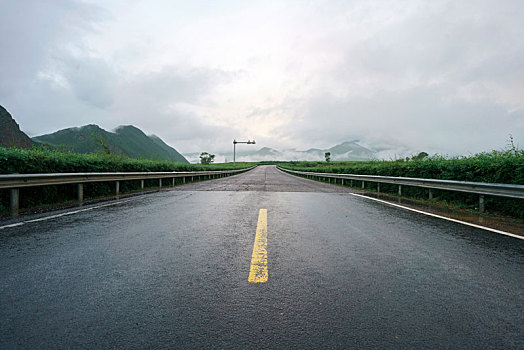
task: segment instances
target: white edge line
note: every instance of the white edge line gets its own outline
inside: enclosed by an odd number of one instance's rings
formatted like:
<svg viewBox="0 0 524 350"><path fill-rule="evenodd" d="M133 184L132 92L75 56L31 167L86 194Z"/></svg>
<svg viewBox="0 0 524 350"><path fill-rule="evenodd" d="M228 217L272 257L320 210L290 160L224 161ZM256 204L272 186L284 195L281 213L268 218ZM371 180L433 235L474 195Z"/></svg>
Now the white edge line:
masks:
<svg viewBox="0 0 524 350"><path fill-rule="evenodd" d="M18 222L20 223L8 224L10 225L1 226L0 229L15 227L24 225L24 222Z"/></svg>
<svg viewBox="0 0 524 350"><path fill-rule="evenodd" d="M37 222L44 221L60 217L79 213L110 206L112 206L128 202L139 198L133 198L131 199L123 200L106 204L90 207L78 210L71 211L63 213L48 216L40 218L19 222L17 223L0 226L0 230L3 229L21 226L27 223L32 223Z"/></svg>
<svg viewBox="0 0 524 350"><path fill-rule="evenodd" d="M380 202L392 206L404 209L426 215L446 220L453 222L458 223L477 228L489 231L508 236L519 239L524 240L524 237L511 233L491 228L471 223L466 222L427 212L400 205L389 202L371 197L353 193L348 193L351 195L364 198L375 201Z"/></svg>

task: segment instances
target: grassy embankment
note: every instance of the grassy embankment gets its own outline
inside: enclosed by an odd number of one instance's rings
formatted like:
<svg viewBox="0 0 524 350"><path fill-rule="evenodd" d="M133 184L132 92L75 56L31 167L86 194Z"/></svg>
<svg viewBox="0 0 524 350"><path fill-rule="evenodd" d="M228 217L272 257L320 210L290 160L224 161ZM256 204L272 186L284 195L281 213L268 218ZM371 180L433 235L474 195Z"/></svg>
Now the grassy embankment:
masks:
<svg viewBox="0 0 524 350"><path fill-rule="evenodd" d="M18 173L22 174L41 173L67 173L90 172L157 172L180 171L228 170L233 168L233 164L214 164L210 165L184 164L167 161L157 161L145 159L133 159L122 156L99 154L83 154L44 149L35 149L29 150L0 147L0 174L7 174ZM76 200L76 185L63 185L26 188L20 190L20 208L31 208L51 204L68 202ZM114 182L107 183L101 182L84 184L84 193L86 199L109 196L114 193ZM0 215L8 215L9 201L9 190L0 190ZM132 192L140 190L140 181L123 181L120 185L120 193ZM145 187L158 188L158 180L145 180ZM237 163L237 168L244 168L253 164L251 163ZM177 183L182 180L176 179Z"/></svg>
<svg viewBox="0 0 524 350"><path fill-rule="evenodd" d="M359 162L290 162L278 165L293 170L316 172L373 175L467 181L524 185L524 151L513 148L507 150L482 153L467 157L446 158L441 156L433 156L418 160L371 161ZM476 211L478 206L478 195L446 191L433 190L434 200L446 206L472 211ZM509 215L518 218L524 218L524 200L490 197L486 197L486 211L493 213ZM403 196L424 199L428 198L428 190L403 186ZM396 185L381 184L381 192L396 194L398 189ZM366 183L366 190L376 190L376 183ZM354 183L354 185L360 187L361 183Z"/></svg>

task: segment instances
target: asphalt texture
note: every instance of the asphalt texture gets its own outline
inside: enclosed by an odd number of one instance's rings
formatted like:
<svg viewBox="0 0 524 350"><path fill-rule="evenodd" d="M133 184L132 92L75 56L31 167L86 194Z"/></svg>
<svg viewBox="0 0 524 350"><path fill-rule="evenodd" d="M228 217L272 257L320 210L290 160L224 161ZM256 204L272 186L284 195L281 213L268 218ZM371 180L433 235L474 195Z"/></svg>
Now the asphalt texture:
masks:
<svg viewBox="0 0 524 350"><path fill-rule="evenodd" d="M267 166L233 177L179 186L174 190L140 196L124 203L0 230L0 349L19 349L73 348L78 349L352 349L524 349L524 241L393 207L364 198L352 196L349 189L294 177ZM267 255L268 279L266 283L248 283L248 277L259 210L267 208Z"/></svg>

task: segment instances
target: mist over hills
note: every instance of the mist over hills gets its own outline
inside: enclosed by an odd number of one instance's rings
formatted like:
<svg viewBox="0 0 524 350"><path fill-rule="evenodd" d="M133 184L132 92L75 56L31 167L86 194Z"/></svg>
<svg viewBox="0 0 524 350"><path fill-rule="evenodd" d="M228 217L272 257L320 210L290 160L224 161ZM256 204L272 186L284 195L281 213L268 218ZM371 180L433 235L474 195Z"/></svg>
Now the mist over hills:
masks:
<svg viewBox="0 0 524 350"><path fill-rule="evenodd" d="M199 163L200 153L189 153L182 155L156 135L147 135L137 127L131 125L121 126L117 128L111 133L93 124L60 130L56 132L31 138L21 131L18 125L6 109L0 106L0 146L28 148L35 144L44 144L79 153L106 152L123 155L134 158L144 158L160 160L169 160L184 163ZM250 161L295 160L323 161L325 152L330 152L332 161L365 160L383 158L385 148L376 147L368 148L361 145L359 140L353 140L338 144L328 149L311 148L304 151L293 149L278 150L267 147L256 149L252 147L237 147L236 161ZM216 162L233 162L233 156L232 152L210 152L216 155Z"/></svg>
<svg viewBox="0 0 524 350"><path fill-rule="evenodd" d="M256 150L251 151L247 149L236 150L236 161L265 161L280 160L284 161L291 160L296 160L317 161L326 159L324 155L327 151L331 153L331 159L335 161L360 160L370 160L376 158L376 152L360 145L358 140L354 140L338 144L328 149L321 149L313 148L303 151L292 149L287 149L280 151L272 148L266 147ZM233 152L229 153L221 153L217 154L217 162L229 161L233 162ZM193 163L199 161L199 153L189 153L184 156Z"/></svg>

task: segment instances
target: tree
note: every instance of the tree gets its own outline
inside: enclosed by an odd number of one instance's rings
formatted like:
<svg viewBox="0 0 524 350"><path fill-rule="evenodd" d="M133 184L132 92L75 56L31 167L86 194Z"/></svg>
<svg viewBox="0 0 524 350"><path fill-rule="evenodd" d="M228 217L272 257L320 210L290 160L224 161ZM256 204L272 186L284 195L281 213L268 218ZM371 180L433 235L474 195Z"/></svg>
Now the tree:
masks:
<svg viewBox="0 0 524 350"><path fill-rule="evenodd" d="M331 158L331 153L329 152L325 152L325 158L326 162L330 162Z"/></svg>
<svg viewBox="0 0 524 350"><path fill-rule="evenodd" d="M216 155L210 154L207 152L202 152L200 156L200 160L201 164L205 165L209 165L209 164L213 163L215 156Z"/></svg>
<svg viewBox="0 0 524 350"><path fill-rule="evenodd" d="M428 153L424 152L421 152L417 155L412 157L412 160L421 160L429 156Z"/></svg>

